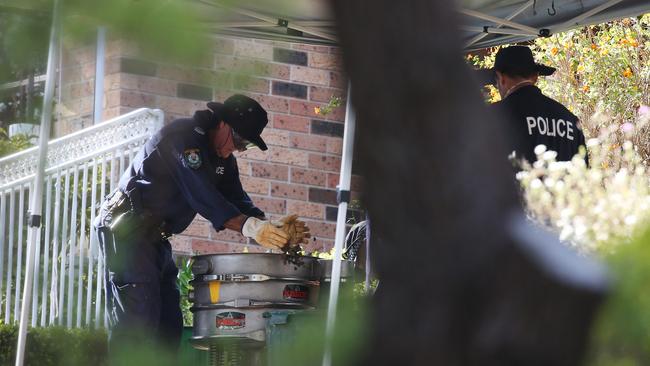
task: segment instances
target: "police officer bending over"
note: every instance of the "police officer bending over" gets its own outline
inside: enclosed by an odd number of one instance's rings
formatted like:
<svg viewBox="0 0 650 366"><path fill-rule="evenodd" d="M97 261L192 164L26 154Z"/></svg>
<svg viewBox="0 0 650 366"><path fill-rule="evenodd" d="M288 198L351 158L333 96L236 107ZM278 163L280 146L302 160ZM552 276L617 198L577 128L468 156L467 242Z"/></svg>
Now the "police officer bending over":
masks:
<svg viewBox="0 0 650 366"><path fill-rule="evenodd" d="M512 148L516 153L516 157L523 157L530 162L537 160L533 148L541 144L546 146L548 150L557 152L556 161L570 161L579 151L579 147L585 145L585 139L581 130L578 126L578 118L562 105L556 101L542 94L541 90L535 85L540 75L545 76L552 75L556 69L545 65L535 63L531 50L524 46L512 46L498 50L496 55L494 67L488 70L483 70L483 78L486 71L498 89L502 100L494 104L495 108L499 109L502 116L506 116L506 125L512 136Z"/></svg>
<svg viewBox="0 0 650 366"><path fill-rule="evenodd" d="M289 240L289 234L280 227L282 223L267 221L263 212L255 206L241 185L236 160L232 153L256 146L263 150L268 150L260 135L267 123L267 113L256 101L241 95L234 95L222 103L208 103L208 110L197 111L192 118L178 119L165 126L148 141L135 157L121 178L117 190L107 197L100 210L95 226L105 257L107 269L106 290L108 315L111 331L109 346L112 354L126 346L134 346L138 340L148 340L173 352L177 349L182 331L182 316L179 304L179 293L176 285L177 269L172 259L171 245L167 239L173 234L180 233L189 226L197 213L209 220L217 230L225 228L237 231L270 249L282 248ZM302 240L309 236L308 228L293 215L283 221L292 220Z"/></svg>

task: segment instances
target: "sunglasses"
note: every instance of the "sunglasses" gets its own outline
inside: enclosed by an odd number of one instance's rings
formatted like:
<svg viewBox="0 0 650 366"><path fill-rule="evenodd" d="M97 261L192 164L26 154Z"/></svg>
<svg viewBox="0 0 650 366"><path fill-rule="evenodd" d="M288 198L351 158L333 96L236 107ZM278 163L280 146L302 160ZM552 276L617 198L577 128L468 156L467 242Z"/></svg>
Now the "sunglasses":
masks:
<svg viewBox="0 0 650 366"><path fill-rule="evenodd" d="M232 130L233 142L234 146L238 151L242 152L252 148L258 147L256 145L242 137L233 130L235 129L230 129Z"/></svg>

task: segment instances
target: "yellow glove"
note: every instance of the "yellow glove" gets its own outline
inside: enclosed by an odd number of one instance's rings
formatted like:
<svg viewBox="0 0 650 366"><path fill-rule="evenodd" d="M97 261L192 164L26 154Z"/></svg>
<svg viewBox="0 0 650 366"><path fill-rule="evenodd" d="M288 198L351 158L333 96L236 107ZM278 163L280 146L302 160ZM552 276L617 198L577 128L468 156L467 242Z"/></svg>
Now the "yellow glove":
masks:
<svg viewBox="0 0 650 366"><path fill-rule="evenodd" d="M302 244L309 244L307 239L311 237L309 229L304 221L298 220L298 215L292 214L282 218L278 221L274 221L273 224L279 227L289 235L288 244L291 246L296 246Z"/></svg>
<svg viewBox="0 0 650 366"><path fill-rule="evenodd" d="M272 249L281 249L289 240L289 234L280 228L277 227L269 221L258 219L254 217L248 217L242 228L242 234L247 237L251 238L258 242L261 246Z"/></svg>

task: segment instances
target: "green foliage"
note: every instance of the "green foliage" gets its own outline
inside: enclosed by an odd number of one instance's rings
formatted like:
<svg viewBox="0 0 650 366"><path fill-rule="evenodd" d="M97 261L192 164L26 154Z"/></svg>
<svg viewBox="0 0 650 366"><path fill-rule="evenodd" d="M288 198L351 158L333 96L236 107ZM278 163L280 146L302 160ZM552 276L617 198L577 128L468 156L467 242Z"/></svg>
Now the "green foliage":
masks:
<svg viewBox="0 0 650 366"><path fill-rule="evenodd" d="M325 116L330 113L335 109L341 106L342 102L342 98L336 96L332 96L326 105L321 107L315 107L315 113L320 115Z"/></svg>
<svg viewBox="0 0 650 366"><path fill-rule="evenodd" d="M476 69L488 69L493 67L495 59L496 54L500 47L496 47L491 49L485 54L470 54L472 53L466 55L466 61ZM501 100L499 93L497 89L494 85L485 85L482 90L485 102L489 104L497 102Z"/></svg>
<svg viewBox="0 0 650 366"><path fill-rule="evenodd" d="M312 312L305 312L294 316L288 324L280 327L286 327L290 329L284 330L285 336L274 338L278 342L270 350L269 359L272 365L299 365L304 366L321 365L324 351L326 314L327 310L323 309ZM339 300L339 305L334 337L332 341L332 364L341 366L346 365L356 365L359 361L357 356L363 353L362 349L366 346L365 341L368 337L367 306L363 298L353 299L351 291L342 291Z"/></svg>
<svg viewBox="0 0 650 366"><path fill-rule="evenodd" d="M373 295L377 288L379 284L379 280L374 278L370 280L368 289L365 288L365 281L356 282L354 283L353 292L355 298Z"/></svg>
<svg viewBox="0 0 650 366"><path fill-rule="evenodd" d="M647 125L643 126L638 123L638 119L650 101L650 20L650 13L636 18L629 18L559 34L551 38L535 41L536 51L541 61L557 68L556 75L540 81L540 85L546 93L564 104L580 118L582 127L587 137L597 137L612 130L620 136L612 143L613 148L620 147L623 142L625 130L633 132L633 136L626 138L634 144L642 158L647 162L650 158L650 130ZM598 114L605 114L608 118L598 118Z"/></svg>
<svg viewBox="0 0 650 366"><path fill-rule="evenodd" d="M49 14L39 12L31 14L14 14L4 12L0 14L0 66L0 83L26 78L31 73L38 71L44 71L46 60L49 29L51 21Z"/></svg>
<svg viewBox="0 0 650 366"><path fill-rule="evenodd" d="M632 244L619 247L616 253L607 258L611 270L615 277L614 292L607 301L595 328L589 365L598 366L620 366L645 365L650 359L650 306L650 245L650 229L643 235L638 236Z"/></svg>
<svg viewBox="0 0 650 366"><path fill-rule="evenodd" d="M30 139L32 137L24 134L19 134L14 136L10 138L4 129L0 128L0 157L2 157L23 150L32 146Z"/></svg>
<svg viewBox="0 0 650 366"><path fill-rule="evenodd" d="M110 353L110 366L116 366L175 366L179 365L174 354L170 348L157 347L146 341L134 342L124 345L120 345L119 349ZM143 335L144 339L148 339Z"/></svg>
<svg viewBox="0 0 650 366"><path fill-rule="evenodd" d="M149 56L161 58L168 61L195 61L207 54L211 49L208 45L207 31L199 20L199 15L191 4L181 0L141 0L137 1L127 0L114 0L110 1L96 0L66 0L64 4L62 22L67 35L74 41L83 40L89 35L95 35L97 26L107 26L109 34L135 43L143 53Z"/></svg>
<svg viewBox="0 0 650 366"><path fill-rule="evenodd" d="M46 328L29 328L27 336L25 362L25 366L105 366L109 364L107 334L104 329L96 330L84 328L67 329L63 327L48 327ZM179 362L169 349L162 349L146 342L142 342L122 347L120 352L111 354L111 365L166 366L172 366L190 364L186 362ZM15 361L18 330L17 325L0 325L0 365L13 365ZM186 339L182 345L181 360L197 358L198 351L192 351Z"/></svg>
<svg viewBox="0 0 650 366"><path fill-rule="evenodd" d="M193 326L193 314L190 310L192 304L189 300L189 292L193 290L193 288L190 282L193 280L192 265L192 259L183 259L180 264L177 279L177 283L180 293L180 305L183 316L183 324L186 326Z"/></svg>
<svg viewBox="0 0 650 366"><path fill-rule="evenodd" d="M620 122L636 118L639 105L650 103L650 66L647 61L650 56L650 14L635 18L630 18L603 24L591 26L557 35L548 39L540 39L535 42L536 52L542 62L558 68L557 76L542 81L541 85L556 98L571 109L583 120L587 120L598 108L616 118Z"/></svg>
<svg viewBox="0 0 650 366"><path fill-rule="evenodd" d="M25 365L42 366L85 366L89 365L98 366L106 365L107 349L107 333L103 330L77 329L67 329L60 327L50 327L48 328L29 328L27 336ZM0 325L0 365L11 365L15 363L18 327L14 325Z"/></svg>
<svg viewBox="0 0 650 366"><path fill-rule="evenodd" d="M60 2L62 34L65 42L77 47L81 43L94 40L98 26L106 26L109 36L133 43L146 56L169 62L198 62L203 56L210 55L212 49L208 41L208 30L204 27L194 6L182 0L141 0L137 1L127 0L68 0ZM36 70L44 71L46 62L53 6L53 0L21 0L20 11L0 13L0 83L24 78Z"/></svg>

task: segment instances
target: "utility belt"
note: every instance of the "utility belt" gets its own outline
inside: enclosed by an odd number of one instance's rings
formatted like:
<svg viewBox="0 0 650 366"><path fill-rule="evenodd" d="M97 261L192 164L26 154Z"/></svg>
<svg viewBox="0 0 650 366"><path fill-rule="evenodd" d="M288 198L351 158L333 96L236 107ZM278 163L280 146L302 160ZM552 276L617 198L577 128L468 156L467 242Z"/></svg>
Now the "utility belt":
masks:
<svg viewBox="0 0 650 366"><path fill-rule="evenodd" d="M117 189L108 196L105 202L104 222L115 236L123 238L138 235L156 241L161 240L165 240L172 236L166 228L165 222L161 219L134 202L133 194L139 192L133 192L129 195Z"/></svg>

